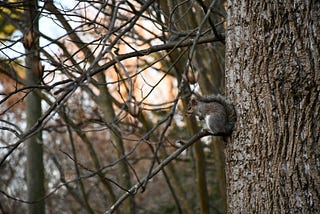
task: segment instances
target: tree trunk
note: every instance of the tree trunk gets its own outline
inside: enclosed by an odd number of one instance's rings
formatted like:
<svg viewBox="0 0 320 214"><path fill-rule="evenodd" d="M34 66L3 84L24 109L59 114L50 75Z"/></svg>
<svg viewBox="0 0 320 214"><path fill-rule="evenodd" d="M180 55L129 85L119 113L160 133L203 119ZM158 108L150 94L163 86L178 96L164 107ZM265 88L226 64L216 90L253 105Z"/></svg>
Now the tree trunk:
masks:
<svg viewBox="0 0 320 214"><path fill-rule="evenodd" d="M110 131L110 141L114 144L116 151L118 159L123 159L126 154L122 138L122 134L116 129L116 125L112 122L115 118L115 112L112 105L112 99L107 87L105 85L105 77L103 73L99 73L97 76L100 84L98 87L100 91L99 98L100 106L104 116L105 121L109 123L112 128ZM119 177L119 184L125 189L129 189L131 186L130 173L128 164L126 159L120 160L117 166ZM130 197L122 203L123 213L132 214L136 213L136 208L133 194L132 197Z"/></svg>
<svg viewBox="0 0 320 214"><path fill-rule="evenodd" d="M45 204L43 199L45 195L44 180L44 176L43 153L41 132L38 132L27 140L27 179L28 201L33 203L28 205L28 213L33 214L38 214L45 213ZM24 36L24 44L26 51L25 66L26 64L26 78L27 86L35 86L40 84L42 68L41 67L39 54L38 17L37 11L38 11L37 1L33 0L31 1L25 1L25 10L26 30ZM37 89L34 89L27 95L26 100L27 129L29 129L36 124L41 116L41 100L35 91Z"/></svg>
<svg viewBox="0 0 320 214"><path fill-rule="evenodd" d="M268 2L242 0L237 1L228 0L228 23L226 59L227 76L226 81L228 95L235 101L238 118L237 129L226 147L226 163L228 202L228 213L320 213L320 207L320 122L320 93L319 55L320 33L320 1L299 0Z"/></svg>

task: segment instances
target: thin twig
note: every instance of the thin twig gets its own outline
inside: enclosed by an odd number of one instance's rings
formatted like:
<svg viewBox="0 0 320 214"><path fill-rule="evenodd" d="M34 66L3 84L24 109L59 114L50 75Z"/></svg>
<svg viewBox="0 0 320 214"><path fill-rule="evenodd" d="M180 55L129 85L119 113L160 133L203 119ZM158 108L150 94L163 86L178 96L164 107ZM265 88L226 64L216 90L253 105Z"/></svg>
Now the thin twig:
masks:
<svg viewBox="0 0 320 214"><path fill-rule="evenodd" d="M147 176L142 179L141 182L137 183L133 186L118 199L110 208L110 209L105 212L105 214L109 214L113 213L120 204L127 198L132 195L135 195L140 188L141 188L143 183L148 179L152 178L153 177L167 165L173 160L177 158L180 154L196 142L203 137L206 136L210 135L209 131L203 130L202 131L191 137L187 142L179 141L179 142L184 145L178 149L169 156L163 161Z"/></svg>

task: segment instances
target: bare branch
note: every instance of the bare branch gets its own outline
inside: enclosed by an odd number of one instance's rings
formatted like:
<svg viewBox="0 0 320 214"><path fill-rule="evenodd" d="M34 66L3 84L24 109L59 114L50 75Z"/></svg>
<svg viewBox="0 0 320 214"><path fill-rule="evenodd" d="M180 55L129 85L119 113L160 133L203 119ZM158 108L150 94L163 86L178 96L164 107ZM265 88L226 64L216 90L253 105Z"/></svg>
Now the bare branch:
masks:
<svg viewBox="0 0 320 214"><path fill-rule="evenodd" d="M142 183L138 183L133 186L117 200L117 202L111 206L109 210L104 213L109 214L110 214L114 212L117 207L127 198L133 195L137 194L138 190L142 187L142 184L144 182L158 174L158 172L162 169L173 160L177 158L179 155L193 144L203 137L211 135L208 131L204 130L203 130L190 138L188 141L184 142L180 140L180 141L177 142L184 145L178 149L164 160L154 169L152 171L149 176L147 176L141 180Z"/></svg>

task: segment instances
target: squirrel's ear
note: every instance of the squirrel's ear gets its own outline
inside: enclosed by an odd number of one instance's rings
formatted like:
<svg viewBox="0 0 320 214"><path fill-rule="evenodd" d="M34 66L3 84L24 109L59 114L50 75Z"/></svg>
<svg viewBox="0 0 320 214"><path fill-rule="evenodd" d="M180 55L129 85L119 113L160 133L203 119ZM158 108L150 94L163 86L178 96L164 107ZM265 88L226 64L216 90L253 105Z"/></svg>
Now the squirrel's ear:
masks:
<svg viewBox="0 0 320 214"><path fill-rule="evenodd" d="M197 105L197 100L193 97L192 96L188 103L187 110L186 109L187 114L191 114L194 113L195 106Z"/></svg>

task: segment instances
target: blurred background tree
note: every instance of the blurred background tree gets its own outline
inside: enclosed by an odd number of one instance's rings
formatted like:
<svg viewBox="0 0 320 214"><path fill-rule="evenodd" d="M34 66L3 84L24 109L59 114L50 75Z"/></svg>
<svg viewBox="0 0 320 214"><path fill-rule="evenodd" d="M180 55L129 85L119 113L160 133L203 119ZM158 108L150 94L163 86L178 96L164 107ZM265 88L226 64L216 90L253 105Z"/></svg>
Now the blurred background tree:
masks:
<svg viewBox="0 0 320 214"><path fill-rule="evenodd" d="M46 213L99 213L109 210L119 213L223 213L226 207L223 147L218 137L199 140L192 146L185 143L200 130L196 118L186 116L185 112L191 93L195 91L205 94L224 93L224 36L225 16L224 1L68 1L32 1L37 7L28 8L21 1L6 1L1 4L1 23L15 28L8 33L2 26L1 61L1 94L0 98L1 158L1 209L4 213L24 212L38 200L44 199ZM26 148L35 136L41 136L36 145L43 147L43 155L32 155L44 160L45 196L35 199L27 196L27 181L32 175L25 170L27 153ZM37 112L37 118L27 125L28 109ZM27 101L32 96L36 96L41 105ZM28 81L28 72L35 75L32 82ZM28 48L29 34L34 43ZM32 17L21 15L32 12ZM183 152L179 157L176 151ZM32 170L41 171L41 167ZM136 186L135 191L128 191ZM19 11L19 15L11 11Z"/></svg>

